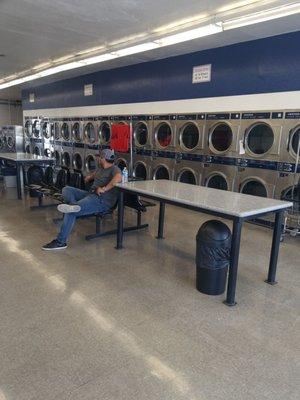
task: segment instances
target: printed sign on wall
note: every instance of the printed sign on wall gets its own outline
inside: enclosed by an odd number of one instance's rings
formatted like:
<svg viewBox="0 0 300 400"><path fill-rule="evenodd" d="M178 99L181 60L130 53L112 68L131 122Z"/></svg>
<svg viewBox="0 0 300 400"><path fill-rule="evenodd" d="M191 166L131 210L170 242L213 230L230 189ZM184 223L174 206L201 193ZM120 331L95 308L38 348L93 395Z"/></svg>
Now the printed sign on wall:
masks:
<svg viewBox="0 0 300 400"><path fill-rule="evenodd" d="M88 85L84 85L84 96L89 96L93 95L93 84L86 84Z"/></svg>
<svg viewBox="0 0 300 400"><path fill-rule="evenodd" d="M34 93L30 93L29 96L29 102L33 103L34 101L35 103L35 97Z"/></svg>
<svg viewBox="0 0 300 400"><path fill-rule="evenodd" d="M195 66L193 69L193 75L192 84L197 83L210 82L211 80L211 64L207 64L205 65Z"/></svg>

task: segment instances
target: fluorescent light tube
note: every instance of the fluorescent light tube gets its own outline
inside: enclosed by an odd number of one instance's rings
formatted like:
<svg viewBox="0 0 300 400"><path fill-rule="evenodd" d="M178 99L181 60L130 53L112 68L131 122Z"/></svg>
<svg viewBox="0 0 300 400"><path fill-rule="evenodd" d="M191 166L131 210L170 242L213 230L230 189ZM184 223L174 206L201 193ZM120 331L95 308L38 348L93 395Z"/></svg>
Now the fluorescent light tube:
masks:
<svg viewBox="0 0 300 400"><path fill-rule="evenodd" d="M186 31L176 34L164 37L160 39L155 40L155 42L159 44L161 46L166 46L175 44L195 39L203 37L217 33L222 32L223 28L222 27L222 23L218 23L220 24L211 24L190 30Z"/></svg>
<svg viewBox="0 0 300 400"><path fill-rule="evenodd" d="M159 47L160 45L156 42L148 42L133 46L112 52L111 54L118 56L116 57L121 57L129 55L135 54L146 51L152 50Z"/></svg>
<svg viewBox="0 0 300 400"><path fill-rule="evenodd" d="M223 29L226 30L234 29L258 23L264 22L275 19L291 15L296 14L300 12L300 2L294 3L279 7L243 16L229 20L223 22Z"/></svg>

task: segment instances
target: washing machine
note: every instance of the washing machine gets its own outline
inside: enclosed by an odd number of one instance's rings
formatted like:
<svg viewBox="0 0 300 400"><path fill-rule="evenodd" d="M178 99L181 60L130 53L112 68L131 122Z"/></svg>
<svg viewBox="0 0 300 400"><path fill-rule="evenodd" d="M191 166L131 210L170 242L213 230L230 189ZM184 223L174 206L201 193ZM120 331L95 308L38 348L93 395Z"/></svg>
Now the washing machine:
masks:
<svg viewBox="0 0 300 400"><path fill-rule="evenodd" d="M280 160L280 169L286 172L295 172L295 164L297 160L297 153L299 150L299 160L300 158L300 111L285 111L284 121L282 139L281 145ZM300 165L298 165L298 171L300 174Z"/></svg>
<svg viewBox="0 0 300 400"><path fill-rule="evenodd" d="M153 115L153 133L152 137L153 137L152 141L153 149L160 150L170 151L174 151L176 147L175 143L176 141L176 115Z"/></svg>
<svg viewBox="0 0 300 400"><path fill-rule="evenodd" d="M133 177L142 180L147 180L151 179L151 167L152 161L151 154L150 150L138 149L139 153L135 152L133 158ZM145 154L147 152L150 154Z"/></svg>
<svg viewBox="0 0 300 400"><path fill-rule="evenodd" d="M180 182L187 183L195 185L201 185L202 181L203 168L203 164L201 161L185 159L181 158L177 158L175 162L174 169L174 179Z"/></svg>
<svg viewBox="0 0 300 400"><path fill-rule="evenodd" d="M235 191L235 186L237 174L237 168L235 164L235 160L229 157L211 156L206 157L206 161L210 162L204 162L203 167L203 174L202 185L208 187L222 190Z"/></svg>
<svg viewBox="0 0 300 400"><path fill-rule="evenodd" d="M176 152L193 153L202 153L204 146L205 120L205 114L187 114L183 115L176 115Z"/></svg>
<svg viewBox="0 0 300 400"><path fill-rule="evenodd" d="M247 112L242 114L241 119L240 140L244 148L245 154L238 156L243 158L276 161L279 161L280 157L280 149L283 126L283 112Z"/></svg>
<svg viewBox="0 0 300 400"><path fill-rule="evenodd" d="M156 180L157 179L161 179L174 180L175 160L175 153L171 153L167 154L166 152L160 151L153 151L152 153L151 172L151 178Z"/></svg>
<svg viewBox="0 0 300 400"><path fill-rule="evenodd" d="M275 190L277 183L279 174L276 168L276 163L274 163L274 169L269 169L269 165L267 161L256 162L255 166L252 163L252 167L238 166L237 176L236 183L236 191L247 194L254 195L262 197L274 198Z"/></svg>
<svg viewBox="0 0 300 400"><path fill-rule="evenodd" d="M132 115L133 133L133 143L135 148L140 149L151 149L153 145L152 141L153 137L153 120L151 115Z"/></svg>
<svg viewBox="0 0 300 400"><path fill-rule="evenodd" d="M110 144L111 136L111 122L108 116L104 117L99 117L98 116L96 125L97 127L98 142L99 142L101 148L109 148Z"/></svg>

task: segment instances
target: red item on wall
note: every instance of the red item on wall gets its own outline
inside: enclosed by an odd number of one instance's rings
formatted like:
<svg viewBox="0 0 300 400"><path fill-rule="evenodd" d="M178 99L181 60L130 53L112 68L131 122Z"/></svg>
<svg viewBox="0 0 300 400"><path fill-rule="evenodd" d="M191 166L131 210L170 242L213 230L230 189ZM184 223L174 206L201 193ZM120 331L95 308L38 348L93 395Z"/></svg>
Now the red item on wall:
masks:
<svg viewBox="0 0 300 400"><path fill-rule="evenodd" d="M121 152L127 152L129 151L130 141L130 126L127 124L112 124L111 131L111 142L110 146L113 150Z"/></svg>

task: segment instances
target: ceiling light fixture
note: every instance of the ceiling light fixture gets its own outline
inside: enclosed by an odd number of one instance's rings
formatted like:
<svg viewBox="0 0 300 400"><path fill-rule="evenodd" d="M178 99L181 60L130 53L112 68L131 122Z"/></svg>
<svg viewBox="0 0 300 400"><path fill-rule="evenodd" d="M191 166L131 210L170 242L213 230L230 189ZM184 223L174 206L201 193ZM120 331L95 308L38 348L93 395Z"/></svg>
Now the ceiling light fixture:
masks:
<svg viewBox="0 0 300 400"><path fill-rule="evenodd" d="M107 53L94 56L74 61L74 56L68 55L52 62L52 66L46 69L39 71L40 65L32 68L30 72L28 70L29 75L25 76L26 71L16 75L10 81L8 76L0 81L0 90L9 87L17 85L61 72L78 68L85 66L99 63L126 56L143 52L192 40L218 33L227 30L267 21L299 13L300 11L300 3L297 2L286 5L246 15L209 24L158 38L153 37L146 42L121 49L112 50L114 48L106 48ZM57 65L58 62L64 61L68 60L71 61L64 64ZM217 14L213 19L217 21Z"/></svg>
<svg viewBox="0 0 300 400"><path fill-rule="evenodd" d="M254 24L268 21L299 13L300 11L300 3L298 2L278 7L267 10L265 10L247 15L225 21L223 21L223 29L226 30L234 29Z"/></svg>

